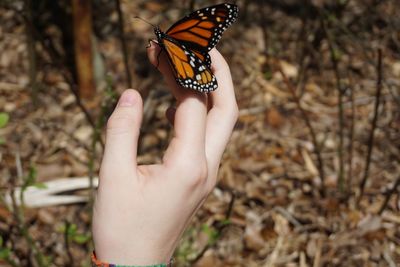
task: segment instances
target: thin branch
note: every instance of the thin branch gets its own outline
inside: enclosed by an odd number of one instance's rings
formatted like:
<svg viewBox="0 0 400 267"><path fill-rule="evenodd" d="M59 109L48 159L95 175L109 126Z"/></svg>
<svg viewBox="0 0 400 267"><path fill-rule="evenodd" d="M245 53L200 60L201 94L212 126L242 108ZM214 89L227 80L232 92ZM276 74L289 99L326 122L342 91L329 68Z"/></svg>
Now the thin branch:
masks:
<svg viewBox="0 0 400 267"><path fill-rule="evenodd" d="M354 138L355 118L355 111L354 94L354 90L355 90L354 86L350 86L350 98L351 110L349 132L348 158L348 162L347 183L347 196L349 197L351 193L351 189L353 177L353 156ZM351 75L349 79L351 85L352 83Z"/></svg>
<svg viewBox="0 0 400 267"><path fill-rule="evenodd" d="M358 198L357 203L358 205L362 198L364 193L366 183L368 179L369 172L371 159L372 151L374 144L374 135L377 124L378 114L380 102L380 98L382 89L382 80L383 76L382 65L382 50L380 47L378 50L377 74L376 93L376 97L374 111L372 124L368 142L368 152L367 152L365 168L363 177L361 182L359 186L360 190L360 194Z"/></svg>
<svg viewBox="0 0 400 267"><path fill-rule="evenodd" d="M96 128L96 125L91 115L81 101L76 83L74 81L68 68L62 63L54 49L51 48L51 43L44 39L40 32L32 25L32 31L34 35L36 40L39 40L40 44L44 47L50 58L55 67L58 68L66 81L70 86L70 90L73 94L75 98L76 103L81 110L84 114L86 119L95 132ZM29 21L25 14L21 14L21 16L27 24ZM104 142L99 138L99 142L104 150ZM15 10L18 14L21 12Z"/></svg>
<svg viewBox="0 0 400 267"><path fill-rule="evenodd" d="M321 188L320 192L322 196L325 196L325 187L324 182L325 180L324 165L321 153L321 149L319 144L318 143L315 131L312 125L308 115L301 105L301 103L300 98L296 95L296 90L293 84L291 83L279 64L277 64L278 66L278 70L281 74L283 78L283 80L287 87L290 91L298 109L300 110L302 117L310 133L315 152L317 159L317 166L321 182Z"/></svg>
<svg viewBox="0 0 400 267"><path fill-rule="evenodd" d="M219 236L225 228L230 224L226 223L226 221L228 221L231 216L236 198L236 194L233 190L229 189L229 190L231 194L231 199L227 210L225 214L225 220L221 223L216 226L216 230ZM210 242L205 246L204 246L202 250L198 253L194 259L189 262L191 266L195 264L197 262L202 258L206 251L214 246L216 242L210 243Z"/></svg>
<svg viewBox="0 0 400 267"><path fill-rule="evenodd" d="M77 89L77 85L74 82L68 71L63 67L61 67L61 72L64 78L70 86L70 90L73 94L75 98L75 102L84 114L86 119L92 128L94 132L97 131L97 127L95 122L91 115L82 102ZM103 141L101 138L98 140L103 150L105 146Z"/></svg>
<svg viewBox="0 0 400 267"><path fill-rule="evenodd" d="M400 175L395 182L393 186L386 194L386 196L384 202L382 204L381 208L379 210L378 214L381 215L386 208L392 195L397 191L397 189L400 185Z"/></svg>
<svg viewBox="0 0 400 267"><path fill-rule="evenodd" d="M326 36L330 52L330 56L334 71L335 75L336 82L336 86L338 93L338 108L339 130L339 145L337 150L339 161L338 183L338 187L340 192L344 193L344 157L343 153L344 133L344 110L343 106L344 90L341 80L342 80L340 75L337 56L335 52L334 43L331 32L329 31L325 22L325 18L321 15L321 24Z"/></svg>
<svg viewBox="0 0 400 267"><path fill-rule="evenodd" d="M195 0L189 0L189 11L192 12L194 11L195 7Z"/></svg>
<svg viewBox="0 0 400 267"><path fill-rule="evenodd" d="M121 44L125 70L125 74L127 79L127 86L128 88L132 88L132 79L130 71L128 51L126 41L124 29L124 19L123 14L121 8L121 1L119 0L115 0L115 3L118 15L118 25Z"/></svg>
<svg viewBox="0 0 400 267"><path fill-rule="evenodd" d="M67 219L65 222L64 238L65 246L68 258L68 266L74 266L74 259L71 251L70 244L70 240L69 233L71 225L71 224Z"/></svg>
<svg viewBox="0 0 400 267"><path fill-rule="evenodd" d="M93 208L95 193L95 181L94 183L95 175L95 163L97 158L96 147L97 143L101 141L101 130L104 126L103 119L101 119L105 116L104 111L104 109L102 108L101 116L99 116L99 118L93 133L92 136L92 140L88 165L89 186L90 190L89 199L89 206ZM92 212L92 209L90 209L90 212ZM90 218L92 217L91 215Z"/></svg>
<svg viewBox="0 0 400 267"><path fill-rule="evenodd" d="M25 0L24 7L25 15L27 19L25 21L25 27L27 42L29 66L29 80L30 78L29 84L31 88L31 95L33 103L36 107L37 103L38 84L36 80L37 78L37 70L36 66L37 62L37 57L35 47L35 41L32 30L33 24L33 19L32 0Z"/></svg>
<svg viewBox="0 0 400 267"><path fill-rule="evenodd" d="M28 252L29 256L28 260L30 261L33 266L39 266L41 267L48 266L45 261L44 256L37 246L29 232L29 229L25 221L24 210L24 202L23 191L21 188L21 192L19 195L19 201L17 201L16 197L18 197L14 193L14 186L13 186L11 194L12 211L15 222L16 221L16 225L20 235L25 239L27 243L29 248ZM15 161L17 172L17 178L23 182L24 178L23 177L23 173L22 164L20 156L18 149L15 154ZM19 202L21 205L16 204Z"/></svg>

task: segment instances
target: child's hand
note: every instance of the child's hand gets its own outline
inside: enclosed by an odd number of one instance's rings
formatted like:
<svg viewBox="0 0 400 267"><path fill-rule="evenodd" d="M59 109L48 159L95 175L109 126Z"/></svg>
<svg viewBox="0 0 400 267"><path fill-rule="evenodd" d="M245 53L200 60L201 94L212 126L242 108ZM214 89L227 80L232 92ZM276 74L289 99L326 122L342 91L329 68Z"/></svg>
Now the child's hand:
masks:
<svg viewBox="0 0 400 267"><path fill-rule="evenodd" d="M121 97L117 106L108 122L106 145L100 172L100 181L93 213L93 235L97 259L116 264L147 265L168 262L172 255L184 230L195 213L215 186L220 161L238 115L238 110L229 67L219 52L213 48L210 53L212 61L212 68L219 85L217 90L207 95L179 87L174 78L164 53L161 53L159 68L178 103L176 109L170 108L167 112L167 117L174 126L174 137L164 155L162 164L137 166L137 146L143 110L141 97L134 89L126 90ZM160 48L153 44L148 50L148 56L153 65L157 65L157 58Z"/></svg>

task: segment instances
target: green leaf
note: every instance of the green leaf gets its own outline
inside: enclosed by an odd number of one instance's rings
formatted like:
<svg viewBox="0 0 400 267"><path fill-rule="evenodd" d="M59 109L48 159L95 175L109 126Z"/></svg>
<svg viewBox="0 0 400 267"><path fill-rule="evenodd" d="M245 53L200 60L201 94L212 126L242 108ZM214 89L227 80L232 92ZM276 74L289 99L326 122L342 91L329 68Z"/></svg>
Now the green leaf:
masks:
<svg viewBox="0 0 400 267"><path fill-rule="evenodd" d="M327 17L328 20L332 22L338 21L337 20L337 16L336 18L335 14L331 13L329 13Z"/></svg>
<svg viewBox="0 0 400 267"><path fill-rule="evenodd" d="M5 139L1 137L0 138L0 145L5 144Z"/></svg>
<svg viewBox="0 0 400 267"><path fill-rule="evenodd" d="M92 266L90 262L89 261L88 259L86 262L82 262L80 267L91 267Z"/></svg>
<svg viewBox="0 0 400 267"><path fill-rule="evenodd" d="M1 248L0 251L0 259L8 259L10 255L10 249L6 248Z"/></svg>
<svg viewBox="0 0 400 267"><path fill-rule="evenodd" d="M333 48L333 56L336 61L339 61L342 55L341 51L340 50L335 48L334 50Z"/></svg>
<svg viewBox="0 0 400 267"><path fill-rule="evenodd" d="M66 228L65 225L61 225L57 227L56 231L60 233L64 233Z"/></svg>
<svg viewBox="0 0 400 267"><path fill-rule="evenodd" d="M207 235L209 239L209 243L212 244L217 240L219 235L217 231L209 226L205 224L203 224L202 227L202 231Z"/></svg>
<svg viewBox="0 0 400 267"><path fill-rule="evenodd" d="M225 219L221 221L221 224L225 226L226 225L230 225L231 223L232 222L228 219Z"/></svg>
<svg viewBox="0 0 400 267"><path fill-rule="evenodd" d="M9 114L8 114L4 112L0 112L0 128L2 128L6 126L9 121Z"/></svg>
<svg viewBox="0 0 400 267"><path fill-rule="evenodd" d="M47 189L48 188L46 184L39 182L35 183L34 182L33 186L39 189Z"/></svg>
<svg viewBox="0 0 400 267"><path fill-rule="evenodd" d="M90 238L90 236L86 234L76 234L73 238L74 241L79 244L84 244L88 242Z"/></svg>
<svg viewBox="0 0 400 267"><path fill-rule="evenodd" d="M75 235L77 231L77 225L75 224L70 224L67 230L67 234L70 236L75 236Z"/></svg>
<svg viewBox="0 0 400 267"><path fill-rule="evenodd" d="M1 235L0 237L0 247L4 246L3 245L3 239Z"/></svg>
<svg viewBox="0 0 400 267"><path fill-rule="evenodd" d="M37 174L36 168L33 166L31 166L29 170L29 172L27 176L25 177L23 186L22 187L22 191L25 191L28 186L34 185L36 180Z"/></svg>
<svg viewBox="0 0 400 267"><path fill-rule="evenodd" d="M272 72L268 70L264 73L265 80L266 79L267 80L271 80L273 75L272 76Z"/></svg>

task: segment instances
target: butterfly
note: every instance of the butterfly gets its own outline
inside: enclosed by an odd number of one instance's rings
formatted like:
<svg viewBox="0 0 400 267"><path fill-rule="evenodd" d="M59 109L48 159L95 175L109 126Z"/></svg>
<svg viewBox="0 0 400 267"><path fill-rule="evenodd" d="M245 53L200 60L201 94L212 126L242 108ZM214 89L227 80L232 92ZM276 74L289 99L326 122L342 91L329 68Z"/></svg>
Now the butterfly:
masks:
<svg viewBox="0 0 400 267"><path fill-rule="evenodd" d="M208 53L211 49L215 47L224 32L238 17L238 7L233 4L224 3L204 8L196 11L184 17L171 26L165 33L158 27L154 27L154 31L157 38L157 41L162 50L166 52L169 63L173 71L177 83L183 87L207 93L216 90L218 86L217 80L211 70L211 59Z"/></svg>

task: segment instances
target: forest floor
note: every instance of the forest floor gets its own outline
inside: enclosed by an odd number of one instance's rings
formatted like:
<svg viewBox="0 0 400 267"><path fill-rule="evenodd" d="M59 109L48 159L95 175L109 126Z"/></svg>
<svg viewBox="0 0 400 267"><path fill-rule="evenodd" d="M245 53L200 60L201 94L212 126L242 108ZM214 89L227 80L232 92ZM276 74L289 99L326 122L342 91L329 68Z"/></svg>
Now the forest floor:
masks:
<svg viewBox="0 0 400 267"><path fill-rule="evenodd" d="M400 76L400 3L396 1L336 1L314 1L300 6L296 1L244 1L237 1L241 9L240 18L224 35L218 47L230 65L240 110L239 118L221 164L218 185L193 220L175 254L176 266L216 267L221 266L301 266L400 266ZM97 175L103 147L96 138L96 130L101 130L100 139L104 140L104 119L112 107L115 95L127 88L124 63L119 36L116 32L118 15L110 1L99 1L93 10L97 61L95 65L98 93L94 98L83 103L94 120L94 126L90 124L71 90L72 86L64 74L68 69L68 60L63 32L57 24L39 25L45 39L35 44L37 69L32 71L25 23L18 11L22 9L17 2L0 9L0 112L9 114L9 121L0 131L0 184L3 203L0 207L0 266L89 266L91 209L91 191L84 187L70 188L64 193L79 203L67 204L68 198L47 206L33 207L35 203L25 198L25 207L16 205L9 197L12 190L19 186L30 185L46 190L45 182L67 178L71 180ZM132 79L132 86L140 91L144 99L145 113L139 150L141 163L159 162L171 135L171 129L164 114L173 101L160 76L146 58L147 39L154 38L153 28L131 17L136 14L165 29L184 14L180 1L137 1L122 2ZM49 52L50 48L62 55L59 59ZM32 85L32 72L37 79ZM202 7L212 2L203 1Z"/></svg>

